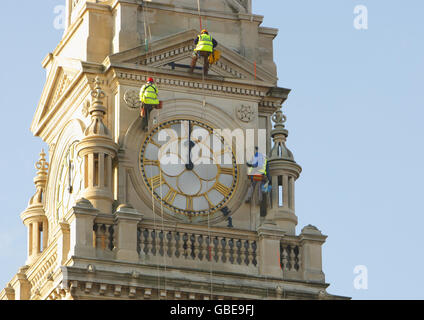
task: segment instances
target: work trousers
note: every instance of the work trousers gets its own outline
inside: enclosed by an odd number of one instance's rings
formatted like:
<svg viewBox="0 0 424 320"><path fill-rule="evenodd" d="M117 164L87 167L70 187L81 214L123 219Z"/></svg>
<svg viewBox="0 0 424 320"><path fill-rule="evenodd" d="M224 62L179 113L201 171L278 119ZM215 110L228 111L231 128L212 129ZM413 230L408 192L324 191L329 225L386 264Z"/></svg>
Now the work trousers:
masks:
<svg viewBox="0 0 424 320"><path fill-rule="evenodd" d="M209 66L209 56L211 53L212 52L202 51L198 51L194 53L191 65L191 67L190 71L193 72L196 65L197 61L199 57L203 57L204 58L204 62L203 73L205 76L208 74Z"/></svg>
<svg viewBox="0 0 424 320"><path fill-rule="evenodd" d="M144 109L144 116L142 116L142 129L145 131L149 130L148 129L148 125L151 111L153 110L154 106L155 105L148 104L144 104L143 102L143 106L140 108Z"/></svg>

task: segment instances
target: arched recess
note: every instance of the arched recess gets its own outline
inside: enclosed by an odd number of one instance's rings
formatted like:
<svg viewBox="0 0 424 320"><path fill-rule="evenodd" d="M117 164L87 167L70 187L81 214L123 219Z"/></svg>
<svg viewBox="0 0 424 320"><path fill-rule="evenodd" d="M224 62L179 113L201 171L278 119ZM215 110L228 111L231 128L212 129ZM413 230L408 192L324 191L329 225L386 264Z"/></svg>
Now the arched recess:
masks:
<svg viewBox="0 0 424 320"><path fill-rule="evenodd" d="M130 186L133 187L138 197L149 209L151 214L144 212L145 217L152 217L151 213L153 208L151 192L146 187L142 179L140 171L140 151L146 136L145 132L141 128L141 119L137 118L130 126L125 135L122 147L123 152L120 156L119 162L120 170L119 178L124 180L118 183L120 190L118 190L118 200L123 203L127 201L128 197L127 193ZM156 110L151 114L150 123L151 127L154 118L160 123L170 120L176 119L199 120L216 129L230 129L231 131L240 128L239 124L228 114L218 107L214 105L207 103L203 106L203 100L185 99L173 99L164 101L162 110ZM248 187L247 180L242 178L246 176L244 166L238 165L238 171L239 175L238 184L234 193L228 205L228 209L233 213L241 206ZM176 217L170 214L168 210L164 210L164 218L171 221L178 222L193 222L201 224L217 224L227 218L220 211L216 213L211 217L199 219L189 219L186 217ZM160 218L161 214L161 204L155 200L155 212ZM130 204L137 207L135 203Z"/></svg>
<svg viewBox="0 0 424 320"><path fill-rule="evenodd" d="M56 232L55 228L58 224L55 218L56 191L58 187L59 172L62 159L68 149L74 142L79 141L84 137L85 125L80 119L72 119L63 128L55 142L54 149L50 159L50 165L47 180L47 200L45 206L47 217L51 226L51 232Z"/></svg>

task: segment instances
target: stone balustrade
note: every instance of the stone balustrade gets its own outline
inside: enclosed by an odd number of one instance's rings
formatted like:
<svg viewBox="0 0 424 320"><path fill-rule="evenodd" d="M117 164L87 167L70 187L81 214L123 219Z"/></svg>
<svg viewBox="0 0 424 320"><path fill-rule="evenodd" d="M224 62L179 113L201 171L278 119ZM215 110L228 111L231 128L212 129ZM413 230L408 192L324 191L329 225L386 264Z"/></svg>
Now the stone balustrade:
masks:
<svg viewBox="0 0 424 320"><path fill-rule="evenodd" d="M257 238L254 234L246 233L225 234L216 232L210 232L206 229L194 230L189 230L191 229L175 231L169 228L162 228L144 224L138 227L138 237L137 250L143 260L147 261L162 262L165 258L180 266L189 265L193 266L193 262L198 262L200 267L212 264L217 268L224 269L228 269L226 266L241 268L256 272L257 270Z"/></svg>
<svg viewBox="0 0 424 320"><path fill-rule="evenodd" d="M157 222L143 220L137 224L136 233L136 256L134 261L143 264L172 268L190 268L202 271L214 271L231 272L243 274L258 275L262 274L260 266L261 261L274 260L279 262L279 271L274 271L273 275L288 280L304 280L305 272L308 268L308 257L304 253L303 237L282 235L275 240L279 242L279 250L272 252L271 248L264 247L265 252L261 252L259 244L261 239L256 232L232 229L234 230L223 229L214 227L209 229L205 226L188 226L167 224L163 225ZM116 254L119 250L118 233L119 225L110 218L101 217L94 220L93 225L93 246L98 257L117 259ZM268 258L261 260L260 255Z"/></svg>
<svg viewBox="0 0 424 320"><path fill-rule="evenodd" d="M114 224L95 223L93 227L93 245L96 249L113 251L114 247Z"/></svg>

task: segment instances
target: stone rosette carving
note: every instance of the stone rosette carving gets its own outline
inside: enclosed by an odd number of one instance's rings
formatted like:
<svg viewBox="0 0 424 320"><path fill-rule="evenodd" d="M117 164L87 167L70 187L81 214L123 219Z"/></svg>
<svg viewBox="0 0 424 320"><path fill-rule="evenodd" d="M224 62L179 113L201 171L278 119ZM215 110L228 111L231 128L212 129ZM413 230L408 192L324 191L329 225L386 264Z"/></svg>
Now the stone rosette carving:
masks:
<svg viewBox="0 0 424 320"><path fill-rule="evenodd" d="M141 100L140 102L139 94L137 90L127 90L124 95L124 100L129 108L134 109L139 109L142 105Z"/></svg>
<svg viewBox="0 0 424 320"><path fill-rule="evenodd" d="M254 120L256 115L255 111L253 107L248 105L242 105L238 107L237 108L237 115L238 119L244 122L250 122Z"/></svg>

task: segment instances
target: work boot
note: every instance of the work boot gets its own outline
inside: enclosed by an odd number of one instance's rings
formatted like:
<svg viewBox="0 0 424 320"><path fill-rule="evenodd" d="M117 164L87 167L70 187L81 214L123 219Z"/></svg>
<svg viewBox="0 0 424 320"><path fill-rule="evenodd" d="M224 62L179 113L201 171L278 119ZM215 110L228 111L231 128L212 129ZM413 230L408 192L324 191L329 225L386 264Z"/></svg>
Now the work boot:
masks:
<svg viewBox="0 0 424 320"><path fill-rule="evenodd" d="M193 57L190 67L189 73L193 73L194 71L195 65L196 67L197 59L198 59L196 55L195 57Z"/></svg>

